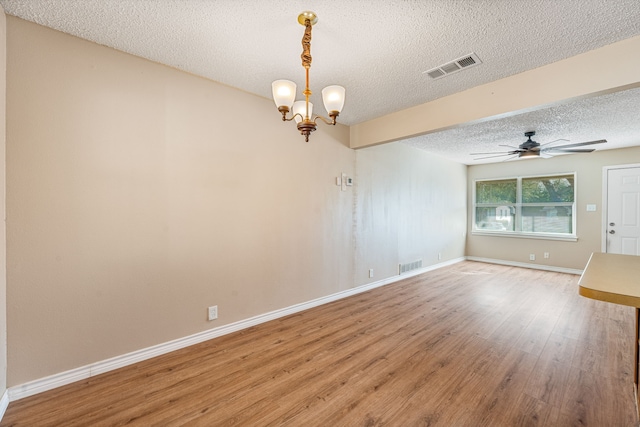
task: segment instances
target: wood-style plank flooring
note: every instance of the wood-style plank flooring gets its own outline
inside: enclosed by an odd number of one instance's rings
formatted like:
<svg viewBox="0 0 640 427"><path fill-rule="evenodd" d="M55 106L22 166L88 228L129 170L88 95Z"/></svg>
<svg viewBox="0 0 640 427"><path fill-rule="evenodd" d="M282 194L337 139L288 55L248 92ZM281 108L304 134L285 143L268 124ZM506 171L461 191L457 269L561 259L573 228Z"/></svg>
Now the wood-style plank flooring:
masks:
<svg viewBox="0 0 640 427"><path fill-rule="evenodd" d="M634 309L587 299L578 295L578 276L472 262L463 262L313 309L270 322L89 379L11 403L0 426L349 426L637 426L633 387L633 355Z"/></svg>

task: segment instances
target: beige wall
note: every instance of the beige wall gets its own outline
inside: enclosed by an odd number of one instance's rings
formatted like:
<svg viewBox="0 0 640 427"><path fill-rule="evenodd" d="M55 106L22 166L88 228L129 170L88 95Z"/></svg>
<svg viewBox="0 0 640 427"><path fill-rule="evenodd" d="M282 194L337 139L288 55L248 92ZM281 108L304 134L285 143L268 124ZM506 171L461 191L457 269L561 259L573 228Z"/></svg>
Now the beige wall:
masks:
<svg viewBox="0 0 640 427"><path fill-rule="evenodd" d="M7 331L6 308L6 237L5 220L6 216L5 201L5 178L6 118L6 17L3 10L0 6L0 396L6 390L7 358Z"/></svg>
<svg viewBox="0 0 640 427"><path fill-rule="evenodd" d="M307 145L291 123L283 123L271 101L8 16L7 127L7 227L8 385L13 386L105 359L395 275L398 262L420 255L431 265L438 250L448 259L464 256L465 197L446 194L465 190L466 168L434 159L402 145L356 152L348 148L348 128L320 126ZM342 171L355 178L355 185L342 192L334 181ZM207 322L206 307L218 304L219 320ZM416 207L410 215L400 214L399 207ZM437 227L453 223L453 235ZM370 242L394 243L368 248ZM369 267L376 271L373 280L367 277ZM435 210L435 223L427 222ZM384 176L374 170L381 166Z"/></svg>
<svg viewBox="0 0 640 427"><path fill-rule="evenodd" d="M291 123L283 123L271 101L8 16L8 142L7 151L9 386L21 383L336 292L352 286L352 192L340 192L333 179L343 171L353 175L356 160L353 151L346 147L349 129L340 125L329 133L320 128L307 145ZM208 323L206 306L217 304L220 319Z"/></svg>
<svg viewBox="0 0 640 427"><path fill-rule="evenodd" d="M602 237L602 196L603 166L640 163L640 147L633 148L612 150L600 150L587 154L560 156L549 159L539 159L470 166L468 172L469 230L466 253L470 256L583 270L591 253L601 251ZM574 242L475 235L471 234L473 207L472 199L474 180L478 179L560 173L577 172L576 212L578 241ZM586 212L586 204L597 204L597 212ZM536 254L536 261L528 261L531 253ZM543 259L543 252L550 252L550 259Z"/></svg>

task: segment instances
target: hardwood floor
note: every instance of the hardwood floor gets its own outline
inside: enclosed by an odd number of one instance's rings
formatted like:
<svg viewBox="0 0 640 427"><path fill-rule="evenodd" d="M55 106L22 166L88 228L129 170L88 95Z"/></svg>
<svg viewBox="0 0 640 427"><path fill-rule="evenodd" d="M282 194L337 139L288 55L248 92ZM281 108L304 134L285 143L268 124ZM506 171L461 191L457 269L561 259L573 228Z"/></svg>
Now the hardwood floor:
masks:
<svg viewBox="0 0 640 427"><path fill-rule="evenodd" d="M587 299L578 295L578 276L471 262L464 262L216 339L70 385L11 403L0 426L232 426L637 426L633 387L634 309Z"/></svg>

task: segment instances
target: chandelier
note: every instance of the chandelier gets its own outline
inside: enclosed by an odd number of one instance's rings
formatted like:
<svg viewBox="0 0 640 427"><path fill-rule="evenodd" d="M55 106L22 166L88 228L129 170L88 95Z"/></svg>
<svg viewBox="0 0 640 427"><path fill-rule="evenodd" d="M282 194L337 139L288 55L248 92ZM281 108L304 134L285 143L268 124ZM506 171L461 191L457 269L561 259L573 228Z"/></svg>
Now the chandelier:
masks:
<svg viewBox="0 0 640 427"><path fill-rule="evenodd" d="M336 125L336 119L344 106L345 94L345 88L337 85L328 86L322 90L323 102L329 116L330 120L318 115L312 118L313 104L308 101L312 93L309 87L309 70L311 66L312 58L310 52L310 47L312 27L319 20L314 12L304 11L298 17L298 22L305 27L302 43L303 51L301 55L302 63L306 73L306 85L303 94L306 100L294 102L296 93L296 84L288 80L277 80L272 83L272 92L275 103L282 116L283 121L295 120L298 129L308 143L310 133L316 130L316 126L318 118L329 125ZM292 110L292 117L286 116Z"/></svg>

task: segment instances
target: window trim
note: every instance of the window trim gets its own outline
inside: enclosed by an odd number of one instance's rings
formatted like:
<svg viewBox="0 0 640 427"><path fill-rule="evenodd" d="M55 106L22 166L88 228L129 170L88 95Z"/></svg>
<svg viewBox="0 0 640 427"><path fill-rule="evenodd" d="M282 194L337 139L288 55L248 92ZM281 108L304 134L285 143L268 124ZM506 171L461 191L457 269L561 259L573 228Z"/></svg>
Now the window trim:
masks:
<svg viewBox="0 0 640 427"><path fill-rule="evenodd" d="M543 239L547 240L578 241L577 230L577 204L578 186L577 173L574 171L556 173L488 178L474 179L472 191L472 221L471 234L481 236L492 236L516 238ZM521 211L523 206L522 199L522 179L554 177L573 175L574 189L574 198L573 202L563 202L553 203L553 202L529 204L527 205L542 205L547 204L555 206L563 205L566 206L572 206L572 233L550 233L526 232L519 230L512 231L504 230L485 230L477 228L476 215L477 207L498 205L494 203L478 204L476 191L478 182L489 181L499 181L516 180L516 201L514 204L516 211L514 218L522 218Z"/></svg>

